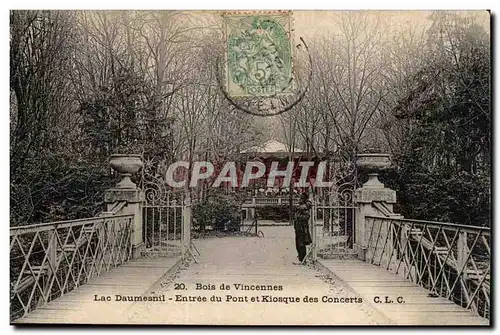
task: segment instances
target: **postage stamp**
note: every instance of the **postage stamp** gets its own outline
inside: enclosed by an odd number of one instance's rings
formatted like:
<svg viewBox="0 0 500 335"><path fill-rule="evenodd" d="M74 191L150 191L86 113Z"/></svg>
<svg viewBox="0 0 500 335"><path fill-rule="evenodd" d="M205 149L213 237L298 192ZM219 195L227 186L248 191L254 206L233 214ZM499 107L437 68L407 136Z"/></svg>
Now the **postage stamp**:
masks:
<svg viewBox="0 0 500 335"><path fill-rule="evenodd" d="M9 266L2 269L9 283L8 313L11 324L159 325L332 326L492 326L493 295L492 174L491 12L481 11L308 11L60 10L10 10L10 128L3 133L10 135L10 195L9 240Z"/></svg>
<svg viewBox="0 0 500 335"><path fill-rule="evenodd" d="M226 67L227 87L230 96L268 96L292 93L292 70L291 23L291 12L277 13L272 14L255 12L243 14L224 14L224 21L225 34L227 41Z"/></svg>

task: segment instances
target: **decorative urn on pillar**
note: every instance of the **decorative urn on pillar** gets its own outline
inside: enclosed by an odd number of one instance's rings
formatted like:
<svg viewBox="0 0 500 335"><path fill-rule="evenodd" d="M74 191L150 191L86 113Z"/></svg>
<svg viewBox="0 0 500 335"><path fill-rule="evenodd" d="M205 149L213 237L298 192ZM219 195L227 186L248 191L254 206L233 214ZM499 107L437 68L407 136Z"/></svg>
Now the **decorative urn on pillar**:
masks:
<svg viewBox="0 0 500 335"><path fill-rule="evenodd" d="M369 178L367 182L363 184L363 188L384 188L384 184L379 181L378 176L379 172L381 172L389 168L391 165L390 155L381 153L366 153L362 154L358 154L356 164L361 171L368 172L368 176Z"/></svg>
<svg viewBox="0 0 500 335"><path fill-rule="evenodd" d="M110 161L110 165L113 169L119 173L121 180L116 186L116 188L123 189L136 189L136 184L131 181L130 177L137 172L143 167L143 163L141 159L141 155L135 154L112 154Z"/></svg>

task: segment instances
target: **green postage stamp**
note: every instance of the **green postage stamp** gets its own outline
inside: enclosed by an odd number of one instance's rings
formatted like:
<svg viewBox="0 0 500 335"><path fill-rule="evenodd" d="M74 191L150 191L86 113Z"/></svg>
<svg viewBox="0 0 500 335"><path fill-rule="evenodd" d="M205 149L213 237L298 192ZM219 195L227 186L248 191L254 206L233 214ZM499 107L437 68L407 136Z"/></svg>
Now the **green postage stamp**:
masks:
<svg viewBox="0 0 500 335"><path fill-rule="evenodd" d="M224 21L226 44L226 68L227 88L229 95L235 97L272 96L292 93L293 83L291 36L291 13L286 11L268 13L262 12L238 14L224 14Z"/></svg>

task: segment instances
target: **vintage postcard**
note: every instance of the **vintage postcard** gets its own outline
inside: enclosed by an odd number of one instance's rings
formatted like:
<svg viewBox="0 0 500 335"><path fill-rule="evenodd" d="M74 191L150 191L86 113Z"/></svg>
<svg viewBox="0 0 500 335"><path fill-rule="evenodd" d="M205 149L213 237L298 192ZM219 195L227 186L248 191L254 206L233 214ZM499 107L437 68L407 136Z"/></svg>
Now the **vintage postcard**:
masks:
<svg viewBox="0 0 500 335"><path fill-rule="evenodd" d="M10 10L10 323L16 326L30 324L211 325L255 325L491 326L491 172L492 144L490 12L484 11L300 11L284 10L173 11L169 10Z"/></svg>

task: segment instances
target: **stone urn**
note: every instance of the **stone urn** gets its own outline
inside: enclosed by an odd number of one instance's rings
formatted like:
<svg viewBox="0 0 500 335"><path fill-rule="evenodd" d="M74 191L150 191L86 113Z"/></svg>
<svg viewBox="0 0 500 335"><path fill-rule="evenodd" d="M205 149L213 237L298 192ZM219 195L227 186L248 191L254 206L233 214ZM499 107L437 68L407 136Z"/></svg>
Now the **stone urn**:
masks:
<svg viewBox="0 0 500 335"><path fill-rule="evenodd" d="M363 184L363 187L372 188L383 188L384 184L379 181L378 176L379 172L381 172L389 168L391 165L390 155L381 153L368 153L364 154L358 154L357 156L356 165L361 171L368 172L368 176L369 178L367 182Z"/></svg>
<svg viewBox="0 0 500 335"><path fill-rule="evenodd" d="M110 165L113 169L119 173L121 180L116 186L116 188L125 189L136 189L136 184L131 181L130 177L137 172L143 167L143 163L141 159L141 155L135 154L112 154L110 160Z"/></svg>

